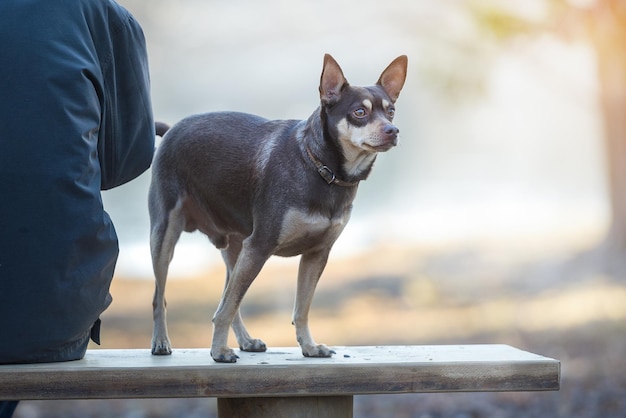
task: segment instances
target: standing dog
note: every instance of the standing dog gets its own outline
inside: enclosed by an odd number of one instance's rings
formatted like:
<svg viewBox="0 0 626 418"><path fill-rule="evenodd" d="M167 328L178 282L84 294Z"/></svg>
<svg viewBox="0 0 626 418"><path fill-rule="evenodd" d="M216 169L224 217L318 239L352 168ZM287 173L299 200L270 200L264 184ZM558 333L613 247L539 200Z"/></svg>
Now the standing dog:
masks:
<svg viewBox="0 0 626 418"><path fill-rule="evenodd" d="M151 224L151 251L156 283L153 305L154 328L151 353L163 356L172 352L167 330L164 292L168 267L181 232L201 230L222 253L227 269L225 289L213 320L212 358L218 362L235 362L238 357L227 344L229 326L233 329L242 351L266 351L266 346L261 340L251 338L241 319L239 306L248 288L270 256L301 256L297 282L297 292L293 317L297 338L305 357L330 357L334 352L326 346L314 341L308 328L308 315L316 285L325 266L331 248L348 221L359 181L366 179L379 152L387 151L397 144L399 131L392 123L395 110L394 105L404 84L407 70L407 56L399 56L384 70L375 86L365 87L350 86L337 62L329 55L325 55L319 90L322 105L306 120L270 121L255 115L230 112L211 113L187 117L168 130L155 156L149 195L149 208Z"/></svg>

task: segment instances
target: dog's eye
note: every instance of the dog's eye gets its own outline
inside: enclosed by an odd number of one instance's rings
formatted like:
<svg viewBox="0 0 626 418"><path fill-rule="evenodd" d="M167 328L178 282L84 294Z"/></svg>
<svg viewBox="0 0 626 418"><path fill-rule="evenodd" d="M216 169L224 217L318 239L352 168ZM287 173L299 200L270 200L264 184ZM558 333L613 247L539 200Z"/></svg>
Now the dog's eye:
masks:
<svg viewBox="0 0 626 418"><path fill-rule="evenodd" d="M367 112L362 108L357 108L353 113L355 117L359 118L363 118L367 116Z"/></svg>
<svg viewBox="0 0 626 418"><path fill-rule="evenodd" d="M393 118L395 114L395 109L393 108L388 108L387 113L390 118Z"/></svg>

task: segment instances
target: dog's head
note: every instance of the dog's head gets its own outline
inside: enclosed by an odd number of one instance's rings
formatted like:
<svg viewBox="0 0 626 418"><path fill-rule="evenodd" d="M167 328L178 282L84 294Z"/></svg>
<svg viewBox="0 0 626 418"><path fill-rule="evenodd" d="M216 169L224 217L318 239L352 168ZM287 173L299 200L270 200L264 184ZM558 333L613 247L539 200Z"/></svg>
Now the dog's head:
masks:
<svg viewBox="0 0 626 418"><path fill-rule="evenodd" d="M395 59L382 73L376 85L367 87L350 86L338 64L330 55L326 54L319 87L322 110L326 119L326 124L332 136L337 139L345 156L350 160L352 156L367 154L373 157L379 152L384 152L397 145L399 130L393 124L395 109L395 103L405 82L407 70L407 57L403 55Z"/></svg>

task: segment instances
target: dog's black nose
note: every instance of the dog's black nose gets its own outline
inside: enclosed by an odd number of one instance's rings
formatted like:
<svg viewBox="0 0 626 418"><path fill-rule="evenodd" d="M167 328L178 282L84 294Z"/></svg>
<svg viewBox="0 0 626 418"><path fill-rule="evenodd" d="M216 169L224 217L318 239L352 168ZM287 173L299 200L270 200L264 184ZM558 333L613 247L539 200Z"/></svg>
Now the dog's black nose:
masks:
<svg viewBox="0 0 626 418"><path fill-rule="evenodd" d="M390 136L394 136L398 135L399 131L399 129L393 125L389 124L384 127L383 131L386 135Z"/></svg>

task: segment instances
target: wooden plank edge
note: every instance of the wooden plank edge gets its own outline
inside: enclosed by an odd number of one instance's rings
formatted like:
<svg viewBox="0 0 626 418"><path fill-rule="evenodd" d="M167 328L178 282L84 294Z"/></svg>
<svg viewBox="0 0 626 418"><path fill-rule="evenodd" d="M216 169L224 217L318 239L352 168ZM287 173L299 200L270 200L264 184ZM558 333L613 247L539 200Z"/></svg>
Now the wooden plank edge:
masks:
<svg viewBox="0 0 626 418"><path fill-rule="evenodd" d="M451 365L405 364L382 371L380 367L360 365L356 367L341 366L330 369L318 365L300 366L296 374L291 368L279 368L275 370L266 370L261 367L242 367L232 368L227 377L221 373L216 375L212 368L198 369L188 367L179 369L165 368L153 368L147 373L138 374L131 369L98 370L79 377L76 370L63 371L47 374L25 372L11 377L1 373L0 399L98 399L133 398L210 397L265 397L355 395L389 393L477 392L496 391L554 391L560 389L560 362L511 364L485 363L470 365Z"/></svg>

